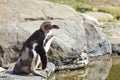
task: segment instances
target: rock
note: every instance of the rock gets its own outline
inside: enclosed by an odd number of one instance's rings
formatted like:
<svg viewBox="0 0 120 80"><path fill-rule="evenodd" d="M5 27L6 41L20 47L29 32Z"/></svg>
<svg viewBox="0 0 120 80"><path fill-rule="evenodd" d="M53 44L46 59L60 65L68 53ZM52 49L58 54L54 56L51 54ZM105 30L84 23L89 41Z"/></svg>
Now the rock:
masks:
<svg viewBox="0 0 120 80"><path fill-rule="evenodd" d="M98 55L111 54L112 53L111 49L111 45L108 39L109 38L96 27L99 25L97 25L92 22L91 23L88 19L88 21L85 21L85 26L86 36L87 40L86 38L87 42L87 50L89 54L87 54L91 57L98 56Z"/></svg>
<svg viewBox="0 0 120 80"><path fill-rule="evenodd" d="M92 21L96 23L97 24L99 24L98 20L95 18L89 15L83 14L80 15L84 16L84 18L90 21Z"/></svg>
<svg viewBox="0 0 120 80"><path fill-rule="evenodd" d="M18 1L14 0L1 0L0 3L0 15L0 42L0 65L3 66L6 64L16 61L20 54L22 45L29 36L37 29L39 29L40 24L45 20L49 20L53 23L54 23L61 27L60 28L59 30L53 30L55 36L48 53L49 61L51 61L57 65L63 65L70 64L70 62L72 62L76 59L80 57L81 52L86 51L84 52L88 53L88 56L95 56L102 55L107 53L111 53L111 47L109 42L106 36L102 32L101 33L97 27L99 25L93 20L91 20L76 11L70 7L65 5L58 4L45 1L35 0L27 1L29 0L22 0Z"/></svg>
<svg viewBox="0 0 120 80"><path fill-rule="evenodd" d="M13 62L17 60L20 52L21 52L22 45L23 41L27 38L25 37L28 37L28 32L24 31L22 28L14 26L14 25L6 27L0 29L0 36L1 34L0 39L1 39L0 42L0 65L4 66L5 65L11 62Z"/></svg>
<svg viewBox="0 0 120 80"><path fill-rule="evenodd" d="M99 20L102 19L102 20L106 20L113 19L113 16L111 14L102 12L86 12L85 14L93 17Z"/></svg>
<svg viewBox="0 0 120 80"><path fill-rule="evenodd" d="M11 73L7 72L8 73L2 74L0 76L2 77L0 79L3 80L46 80L46 79L40 76L28 75L15 75Z"/></svg>
<svg viewBox="0 0 120 80"><path fill-rule="evenodd" d="M0 73L3 72L4 72L6 71L7 70L1 67L0 68Z"/></svg>
<svg viewBox="0 0 120 80"><path fill-rule="evenodd" d="M3 68L8 69L10 69L14 67L16 63L17 62L12 62L14 63L10 63L8 64L3 66Z"/></svg>
<svg viewBox="0 0 120 80"><path fill-rule="evenodd" d="M116 16L116 19L119 20L120 20L120 15Z"/></svg>
<svg viewBox="0 0 120 80"><path fill-rule="evenodd" d="M112 44L112 50L113 54L117 54L120 55L120 43L116 44Z"/></svg>
<svg viewBox="0 0 120 80"><path fill-rule="evenodd" d="M0 75L0 80L2 79L3 80L27 80L25 79L30 80L47 80L47 79L55 70L55 65L52 63L48 63L47 68L45 70L41 71L36 71L36 76L31 73L32 74L27 75L21 74L23 75L17 75L13 74L13 67L8 69L7 71L1 74ZM0 68L1 70L1 66ZM39 75L38 76L38 74L39 74Z"/></svg>
<svg viewBox="0 0 120 80"><path fill-rule="evenodd" d="M50 20L56 19L60 19L60 20L64 19L73 18L76 16L76 18L81 16L75 15L73 14L77 12L76 11L70 7L65 5L58 4L47 2L49 1L33 0L30 1L24 0L21 1L9 0L5 2L6 1L2 0L1 1L0 5L1 4L0 8L1 6L0 12L1 10L1 14L0 18L2 21L6 20L4 21L9 20L7 21L11 20L15 20L16 22L16 18L18 21L18 19L22 21L34 21L41 20L52 19ZM54 16L53 14L54 12Z"/></svg>
<svg viewBox="0 0 120 80"><path fill-rule="evenodd" d="M43 78L47 79L50 75L51 74L55 71L55 65L54 64L49 62L46 69L44 70L38 71L40 70L35 70L33 74L39 76L43 77Z"/></svg>
<svg viewBox="0 0 120 80"><path fill-rule="evenodd" d="M55 70L55 65L53 63L49 62L47 66L46 70L48 74L48 76L50 76L52 72L53 73Z"/></svg>
<svg viewBox="0 0 120 80"><path fill-rule="evenodd" d="M68 64L70 65L66 65L56 66L56 71L64 71L67 70L65 71L70 70L74 70L82 68L86 67L85 66L85 64Z"/></svg>
<svg viewBox="0 0 120 80"><path fill-rule="evenodd" d="M72 79L70 80L81 79L89 79L87 77L89 73L87 72L89 72L89 68L85 68L85 69L76 70L70 71L62 71L58 73L54 73L56 74L50 76L49 80L65 80L63 79L67 80Z"/></svg>
<svg viewBox="0 0 120 80"><path fill-rule="evenodd" d="M109 32L109 34L111 34L109 38L110 40L110 42L112 46L112 54L116 54L120 55L120 22L114 22L110 23L109 22L105 23L102 23L100 27L102 27L104 31Z"/></svg>
<svg viewBox="0 0 120 80"><path fill-rule="evenodd" d="M70 70L73 70L81 68L86 68L89 62L88 56L87 53L82 52L80 56L78 56L80 57L76 59L72 62L70 63L72 64L64 65L56 66L56 71Z"/></svg>
<svg viewBox="0 0 120 80"><path fill-rule="evenodd" d="M80 59L77 59L76 64L84 64L85 68L88 64L89 63L89 59L87 53L82 52L80 56Z"/></svg>

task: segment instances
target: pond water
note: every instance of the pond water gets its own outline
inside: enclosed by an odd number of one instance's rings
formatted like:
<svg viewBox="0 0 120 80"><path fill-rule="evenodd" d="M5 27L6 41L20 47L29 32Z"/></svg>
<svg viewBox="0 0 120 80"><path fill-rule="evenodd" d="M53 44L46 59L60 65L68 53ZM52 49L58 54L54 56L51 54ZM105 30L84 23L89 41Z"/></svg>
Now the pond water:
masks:
<svg viewBox="0 0 120 80"><path fill-rule="evenodd" d="M120 56L110 56L112 57L108 56L103 56L105 57L98 57L90 59L90 62L88 67L83 69L71 71L57 72L51 75L49 79L50 80L120 80Z"/></svg>

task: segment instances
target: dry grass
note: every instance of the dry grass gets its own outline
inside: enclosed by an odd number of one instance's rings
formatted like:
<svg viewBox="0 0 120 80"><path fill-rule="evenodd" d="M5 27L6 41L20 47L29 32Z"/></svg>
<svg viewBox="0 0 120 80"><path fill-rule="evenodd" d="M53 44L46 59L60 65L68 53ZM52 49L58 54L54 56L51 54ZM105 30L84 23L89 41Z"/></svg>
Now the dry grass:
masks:
<svg viewBox="0 0 120 80"><path fill-rule="evenodd" d="M116 6L113 6L116 4L117 5L119 2L119 0L96 0L98 1L94 0L69 0L71 1L67 0L48 0L50 1L58 3L65 4L69 5L76 9L82 7L92 8L91 7L97 8L97 10L101 10L100 11L112 13L114 15L120 15L120 5ZM111 5L113 4L114 2L114 5Z"/></svg>
<svg viewBox="0 0 120 80"><path fill-rule="evenodd" d="M115 15L120 15L120 6L98 6L98 9L103 11L111 13Z"/></svg>

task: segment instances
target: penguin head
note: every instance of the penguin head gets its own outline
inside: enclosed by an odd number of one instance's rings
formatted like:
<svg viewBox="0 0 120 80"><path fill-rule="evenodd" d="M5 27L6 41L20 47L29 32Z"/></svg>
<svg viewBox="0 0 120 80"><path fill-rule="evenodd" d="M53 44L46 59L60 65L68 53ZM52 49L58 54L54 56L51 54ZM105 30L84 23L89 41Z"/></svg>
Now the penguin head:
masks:
<svg viewBox="0 0 120 80"><path fill-rule="evenodd" d="M45 32L48 32L53 29L59 29L59 26L57 25L52 24L50 21L45 21L41 24L40 29L41 29Z"/></svg>

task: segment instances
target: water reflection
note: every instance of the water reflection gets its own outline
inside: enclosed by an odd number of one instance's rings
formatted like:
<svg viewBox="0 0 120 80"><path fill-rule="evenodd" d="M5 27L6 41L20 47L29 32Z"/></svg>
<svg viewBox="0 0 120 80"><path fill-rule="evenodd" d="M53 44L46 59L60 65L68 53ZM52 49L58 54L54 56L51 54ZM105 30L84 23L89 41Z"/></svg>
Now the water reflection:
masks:
<svg viewBox="0 0 120 80"><path fill-rule="evenodd" d="M101 57L95 58L90 60L90 64L89 65L86 69L82 69L73 71L57 72L52 75L49 80L105 80L107 77L109 73L110 69L112 65L112 59L108 56L104 56L106 57Z"/></svg>
<svg viewBox="0 0 120 80"><path fill-rule="evenodd" d="M104 56L106 57L102 57L91 60L89 67L90 68L89 71L87 80L105 80L107 77L109 73L112 66L112 58L108 57L110 56Z"/></svg>

